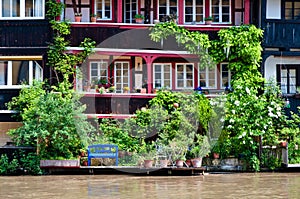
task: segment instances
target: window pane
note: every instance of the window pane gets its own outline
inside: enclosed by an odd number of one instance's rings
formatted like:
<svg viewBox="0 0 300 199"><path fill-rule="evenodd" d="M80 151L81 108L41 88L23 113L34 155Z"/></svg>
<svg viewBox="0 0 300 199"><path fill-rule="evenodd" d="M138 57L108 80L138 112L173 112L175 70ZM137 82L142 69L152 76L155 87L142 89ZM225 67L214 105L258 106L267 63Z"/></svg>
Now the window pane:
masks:
<svg viewBox="0 0 300 199"><path fill-rule="evenodd" d="M12 64L12 84L15 85L21 85L23 83L28 84L29 82L29 61L13 61Z"/></svg>
<svg viewBox="0 0 300 199"><path fill-rule="evenodd" d="M1 61L0 64L0 85L6 85L7 83L7 72L8 62L6 61Z"/></svg>

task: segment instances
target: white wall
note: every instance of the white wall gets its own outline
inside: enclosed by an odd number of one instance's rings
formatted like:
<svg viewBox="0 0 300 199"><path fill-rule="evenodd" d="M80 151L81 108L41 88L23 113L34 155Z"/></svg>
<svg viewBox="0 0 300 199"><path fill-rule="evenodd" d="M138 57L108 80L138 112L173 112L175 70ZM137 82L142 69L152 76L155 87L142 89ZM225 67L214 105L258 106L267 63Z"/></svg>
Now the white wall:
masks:
<svg viewBox="0 0 300 199"><path fill-rule="evenodd" d="M279 64L299 64L300 66L300 57L290 57L278 56L280 57L269 56L266 60L264 66L264 76L266 79L267 80L271 79L271 78L276 80L277 79L276 72L276 65Z"/></svg>
<svg viewBox="0 0 300 199"><path fill-rule="evenodd" d="M267 9L266 7L266 18L269 19L281 19L281 0L267 0L266 5Z"/></svg>

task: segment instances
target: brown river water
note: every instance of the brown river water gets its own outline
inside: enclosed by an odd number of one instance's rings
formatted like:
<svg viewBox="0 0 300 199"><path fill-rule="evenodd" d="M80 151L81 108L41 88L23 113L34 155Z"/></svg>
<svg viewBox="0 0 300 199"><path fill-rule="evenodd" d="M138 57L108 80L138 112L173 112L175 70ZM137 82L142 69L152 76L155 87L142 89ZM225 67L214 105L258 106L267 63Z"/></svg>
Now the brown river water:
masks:
<svg viewBox="0 0 300 199"><path fill-rule="evenodd" d="M30 199L34 198L43 199L80 199L84 198L131 199L153 198L154 199L177 198L183 199L218 198L300 198L300 173L245 173L223 174L207 174L203 175L195 176L144 176L122 175L60 175L38 176L0 176L0 199L14 198L15 199Z"/></svg>

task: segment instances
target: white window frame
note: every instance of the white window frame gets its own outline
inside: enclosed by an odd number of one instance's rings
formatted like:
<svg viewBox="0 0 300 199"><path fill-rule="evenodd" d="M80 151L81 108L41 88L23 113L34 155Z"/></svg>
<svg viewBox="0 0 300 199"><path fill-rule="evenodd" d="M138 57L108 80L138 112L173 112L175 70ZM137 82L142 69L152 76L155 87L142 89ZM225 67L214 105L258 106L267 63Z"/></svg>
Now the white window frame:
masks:
<svg viewBox="0 0 300 199"><path fill-rule="evenodd" d="M209 74L210 69L209 67L205 67L205 82L206 86L201 88L216 89L217 87L217 66L215 66L213 70L214 70L214 86L212 86L208 83L210 82L209 79L210 81ZM198 64L198 85L201 86L200 81L200 77L201 71L200 64Z"/></svg>
<svg viewBox="0 0 300 199"><path fill-rule="evenodd" d="M176 79L176 89L194 89L194 69L195 71L194 63L176 63L175 71ZM188 87L187 86L187 78L186 69L187 65L192 65L192 86ZM184 83L183 87L179 87L178 84L178 65L183 65L184 68L182 69L184 70L183 73L183 83Z"/></svg>
<svg viewBox="0 0 300 199"><path fill-rule="evenodd" d="M154 63L153 66L153 88L167 88L172 89L172 64L170 63ZM161 79L158 80L162 81L159 83L161 83L161 87L155 87L156 81L157 80L155 75L156 75L155 67L158 65L162 66L161 67L160 69L161 69L160 73L161 75ZM170 76L170 87L164 85L165 79L164 75L166 70L165 71L165 66L169 66L170 68L170 72L169 70Z"/></svg>
<svg viewBox="0 0 300 199"><path fill-rule="evenodd" d="M232 21L232 16L231 18L232 11L231 7L232 3L232 0L229 0L229 20L228 22L224 22L222 18L222 13L223 15L222 8L223 7L222 2L224 0L219 0L219 4L218 6L219 10L218 17L219 15L219 19L218 21L214 21L216 20L214 14L213 16L212 9L213 8L212 1L214 0L210 0L210 16L214 17L213 18L213 23L219 23L230 24Z"/></svg>
<svg viewBox="0 0 300 199"><path fill-rule="evenodd" d="M187 24L192 24L193 22L198 23L202 23L202 24L204 23L205 11L205 0L201 0L203 1L203 11L202 15L201 13L196 13L197 9L196 11L197 6L196 4L196 0L191 0L193 1L192 10L193 8L192 15L193 19L192 22L186 22L186 3L185 3L186 1L184 0L184 23ZM201 15L203 16L203 20L201 21L196 21L196 17L197 15Z"/></svg>
<svg viewBox="0 0 300 199"><path fill-rule="evenodd" d="M100 60L102 61L91 61L89 65L89 72L90 70L89 79L90 77L89 81L91 85L98 83L98 80L102 79L103 78L108 79L108 62L106 61ZM93 76L92 73L92 64L97 64L97 76ZM105 76L101 75L101 71L105 71L106 74L104 75ZM97 82L95 82L96 80Z"/></svg>
<svg viewBox="0 0 300 199"><path fill-rule="evenodd" d="M112 20L112 11L113 13L112 6L112 0L108 0L110 1L110 15L107 19L105 16L105 1L107 0L96 0L95 3L95 8L94 8L98 17L100 17L96 19L99 20ZM97 8L98 1L99 3L100 1L102 5L102 9L101 10Z"/></svg>
<svg viewBox="0 0 300 199"><path fill-rule="evenodd" d="M43 79L43 70L41 66L35 61L31 60L0 60L0 62L7 62L7 75L6 73L7 83L4 85L0 85L0 88L14 88L18 89L23 87L25 85L21 84L13 84L13 62L16 61L27 61L29 62L28 67L28 84L26 85L30 85L32 84L34 79L34 74L36 80L38 80L42 81ZM34 62L36 63L35 67L36 67L35 71L35 75L34 73ZM3 77L5 78L4 75Z"/></svg>
<svg viewBox="0 0 300 199"><path fill-rule="evenodd" d="M160 19L164 17L166 15L174 14L175 13L171 13L170 12L170 0L166 0L166 12L165 14L161 14L160 8L163 6L160 6L160 0L158 0L158 6L157 4L158 8L158 18ZM176 12L175 14L177 15L178 17L178 5L179 7L178 2L178 0L176 0Z"/></svg>
<svg viewBox="0 0 300 199"><path fill-rule="evenodd" d="M129 21L129 23L133 23L134 21L135 14L139 13L138 12L138 8L139 2L138 0L124 0L123 2L125 6L124 7L124 14L123 19L125 24L126 23ZM126 4L129 4L130 8L129 10L126 10ZM128 12L130 16L128 17L130 18L126 18L126 12ZM136 7L133 7L132 2L135 2L136 3Z"/></svg>
<svg viewBox="0 0 300 199"><path fill-rule="evenodd" d="M10 20L21 19L44 19L45 17L45 0L37 1L39 0L34 0L36 5L35 6L34 11L37 13L41 12L41 16L26 16L26 7L25 0L20 0L20 4L19 6L20 12L20 16L12 16L13 14L13 10L12 5L14 0L7 0L10 1L10 9L9 7L10 12L10 16L8 17L3 17L3 12L2 10L4 6L3 4L3 0L0 0L0 19ZM38 5L40 3L43 5Z"/></svg>
<svg viewBox="0 0 300 199"><path fill-rule="evenodd" d="M128 61L118 61L114 62L114 85L116 88L116 92L119 93L123 93L123 89L124 87L128 87L131 88L130 85L130 62ZM117 79L117 73L116 66L117 64L121 64L121 82L118 82ZM127 75L128 82L124 82L124 77L126 76L123 76L124 66L125 62L128 66L128 77ZM121 86L118 86L119 85Z"/></svg>
<svg viewBox="0 0 300 199"><path fill-rule="evenodd" d="M222 85L223 83L223 78L222 74L223 76L223 72L222 68L223 69L222 65L227 65L228 77L228 81L229 85L228 86L230 89L231 85L232 73L230 69L228 69L228 63L220 63L220 88L224 89L227 87Z"/></svg>

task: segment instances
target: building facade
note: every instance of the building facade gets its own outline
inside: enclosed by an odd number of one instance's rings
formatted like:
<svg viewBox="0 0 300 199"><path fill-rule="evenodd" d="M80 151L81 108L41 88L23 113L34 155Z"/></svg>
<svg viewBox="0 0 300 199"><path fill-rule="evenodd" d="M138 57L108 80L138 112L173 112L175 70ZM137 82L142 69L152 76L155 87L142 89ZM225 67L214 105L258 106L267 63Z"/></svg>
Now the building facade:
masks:
<svg viewBox="0 0 300 199"><path fill-rule="evenodd" d="M149 29L157 23L174 19L178 25L193 31L198 31L208 34L211 39L217 39L217 33L220 29L243 24L255 23L267 27L267 23L259 19L260 15L268 19L276 14L264 12L261 8L276 5L253 0L64 0L65 8L58 20L67 20L71 22L70 46L67 51L76 53L81 50L78 45L87 37L97 42L95 52L91 55L77 68L81 70L81 75L77 75L75 89L84 93L83 102L87 104L87 114L101 118L111 117L120 118L125 118L131 115L138 109L147 105L148 101L154 97L156 89L167 88L175 91L188 92L200 86L211 93L223 92L226 87L230 85L231 74L226 63L220 63L213 68L200 69L198 57L188 52L171 38L157 43L150 40ZM1 130L0 139L6 139L5 132L12 127L8 125L20 125L11 118L13 111L8 111L5 105L12 97L17 95L23 84L31 84L34 79L51 79L51 71L46 65L48 44L52 41L52 34L49 22L46 17L46 0L38 0L30 1L0 0L0 45L0 126ZM115 93L99 94L99 83L104 81L115 88ZM213 20L210 25L205 24L205 19L211 16ZM138 22L134 17L138 14L143 16L142 22ZM96 22L92 21L91 16L96 17ZM265 53L265 64L269 60ZM264 71L268 71L270 67L266 66ZM129 93L125 93L125 88L129 89Z"/></svg>

